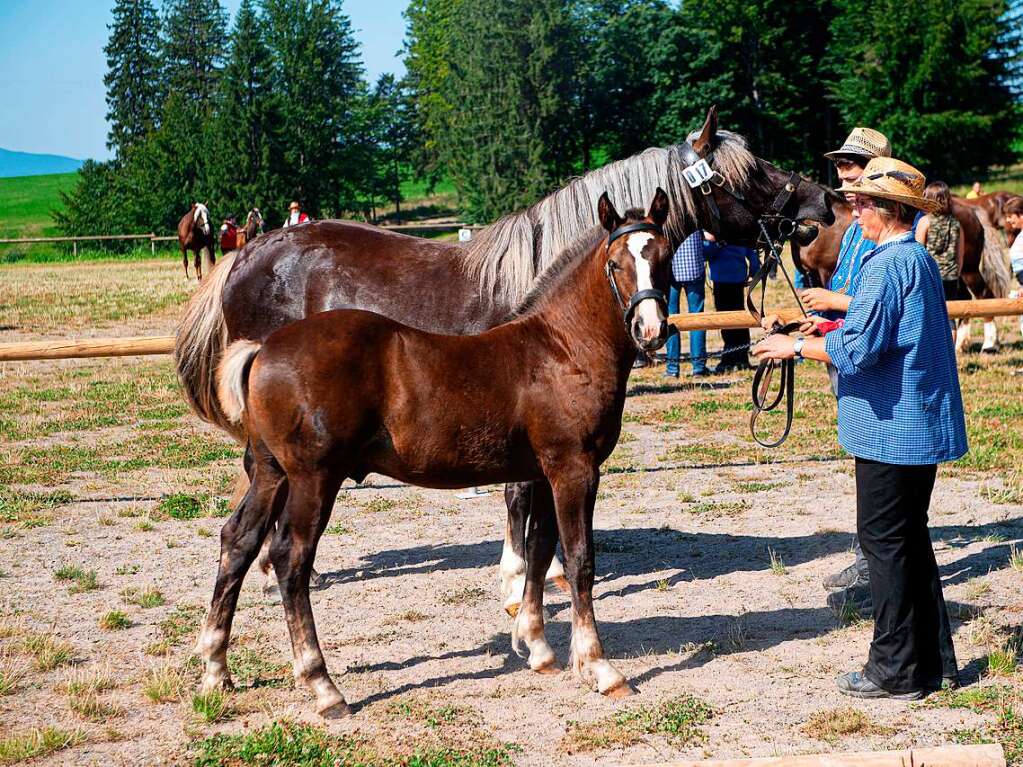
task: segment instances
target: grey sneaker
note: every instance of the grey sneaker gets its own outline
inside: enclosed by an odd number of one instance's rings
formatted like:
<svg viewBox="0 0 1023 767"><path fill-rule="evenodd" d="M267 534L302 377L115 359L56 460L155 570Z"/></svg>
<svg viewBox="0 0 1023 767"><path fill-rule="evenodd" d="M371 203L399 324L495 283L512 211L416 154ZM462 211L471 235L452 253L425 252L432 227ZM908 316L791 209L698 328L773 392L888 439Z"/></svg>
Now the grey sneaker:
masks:
<svg viewBox="0 0 1023 767"><path fill-rule="evenodd" d="M822 583L824 588L828 590L847 588L855 583L859 577L859 573L855 563L840 571L825 578Z"/></svg>
<svg viewBox="0 0 1023 767"><path fill-rule="evenodd" d="M838 690L843 694L858 698L886 698L909 701L922 699L923 695L923 690L916 690L902 693L890 692L876 685L868 679L860 672L849 672L839 676L836 681Z"/></svg>
<svg viewBox="0 0 1023 767"><path fill-rule="evenodd" d="M868 581L859 581L846 588L834 591L828 594L826 602L830 608L840 615L847 615L853 611L861 618L868 619L872 617L873 611L872 596Z"/></svg>

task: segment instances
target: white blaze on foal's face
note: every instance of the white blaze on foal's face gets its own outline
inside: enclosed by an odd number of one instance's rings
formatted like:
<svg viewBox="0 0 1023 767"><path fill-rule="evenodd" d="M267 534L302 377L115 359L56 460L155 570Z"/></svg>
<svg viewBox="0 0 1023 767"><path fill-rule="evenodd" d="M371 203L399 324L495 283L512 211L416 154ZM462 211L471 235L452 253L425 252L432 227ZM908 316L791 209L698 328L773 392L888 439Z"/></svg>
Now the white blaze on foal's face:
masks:
<svg viewBox="0 0 1023 767"><path fill-rule="evenodd" d="M627 246L635 261L637 277L637 291L653 289L652 281L651 268L649 261L642 256L642 252L647 243L655 237L649 232L640 232L629 235ZM636 312L642 320L642 330L644 339L649 341L656 337L660 330L661 318L658 314L658 303L652 299L644 299L637 307Z"/></svg>

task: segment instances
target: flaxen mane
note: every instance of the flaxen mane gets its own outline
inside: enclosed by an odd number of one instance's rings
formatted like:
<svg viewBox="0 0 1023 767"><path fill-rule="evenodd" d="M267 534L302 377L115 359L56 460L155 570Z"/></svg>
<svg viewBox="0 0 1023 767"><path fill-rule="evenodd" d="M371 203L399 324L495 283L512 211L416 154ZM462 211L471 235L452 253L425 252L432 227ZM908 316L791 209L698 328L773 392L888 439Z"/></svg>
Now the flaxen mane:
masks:
<svg viewBox="0 0 1023 767"><path fill-rule="evenodd" d="M683 232L697 227L698 206L693 193L682 177L683 163L680 145L665 148L652 148L574 179L565 186L522 212L508 215L480 231L466 247L465 268L479 282L481 294L491 295L511 306L519 306L541 276L578 240L587 236L597 222L597 199L606 191L614 205L620 209L645 206L659 185L667 191L671 210L664 231L673 247L681 242ZM736 189L746 189L757 162L742 137L727 131L719 131L712 161L713 168Z"/></svg>

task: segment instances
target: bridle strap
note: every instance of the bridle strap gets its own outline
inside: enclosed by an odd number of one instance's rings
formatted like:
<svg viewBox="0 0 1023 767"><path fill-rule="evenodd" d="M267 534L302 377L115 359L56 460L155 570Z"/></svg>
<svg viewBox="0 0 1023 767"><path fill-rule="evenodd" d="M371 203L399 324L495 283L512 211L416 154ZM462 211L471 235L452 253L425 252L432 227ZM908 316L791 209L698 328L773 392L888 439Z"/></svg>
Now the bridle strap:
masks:
<svg viewBox="0 0 1023 767"><path fill-rule="evenodd" d="M662 228L654 223L644 222L638 222L630 224L621 225L608 235L606 246L610 248L611 244L621 237L635 232L646 231L653 232L659 235L663 235Z"/></svg>

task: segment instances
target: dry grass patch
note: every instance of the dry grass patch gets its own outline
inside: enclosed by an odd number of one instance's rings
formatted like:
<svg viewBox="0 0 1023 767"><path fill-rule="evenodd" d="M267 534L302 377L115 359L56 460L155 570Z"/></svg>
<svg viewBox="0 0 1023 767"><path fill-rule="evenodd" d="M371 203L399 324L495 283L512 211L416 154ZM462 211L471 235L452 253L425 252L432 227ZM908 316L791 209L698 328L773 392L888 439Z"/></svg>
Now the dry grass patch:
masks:
<svg viewBox="0 0 1023 767"><path fill-rule="evenodd" d="M62 666L69 665L73 662L75 653L74 648L68 643L57 639L51 634L36 633L27 635L22 642L22 650L33 658L34 665L37 670L45 672Z"/></svg>
<svg viewBox="0 0 1023 767"><path fill-rule="evenodd" d="M843 737L851 735L878 735L890 733L889 729L878 724L862 711L849 707L834 709L830 709L814 712L806 723L800 727L801 732L817 740L833 743Z"/></svg>
<svg viewBox="0 0 1023 767"><path fill-rule="evenodd" d="M144 674L142 681L144 695L152 702L156 704L179 701L186 683L180 671L169 665L151 669Z"/></svg>
<svg viewBox="0 0 1023 767"><path fill-rule="evenodd" d="M81 743L86 739L84 734L78 730L71 731L55 727L47 726L0 738L0 765L11 765L73 747Z"/></svg>
<svg viewBox="0 0 1023 767"><path fill-rule="evenodd" d="M27 673L25 662L7 648L0 649L0 696L6 696L14 693Z"/></svg>
<svg viewBox="0 0 1023 767"><path fill-rule="evenodd" d="M684 695L666 701L655 707L641 707L617 713L590 723L569 722L567 732L561 743L561 749L570 754L614 748L624 748L639 742L645 735L654 734L664 736L677 748L702 742L706 739L706 735L700 727L712 717L713 712L709 705L696 698Z"/></svg>
<svg viewBox="0 0 1023 767"><path fill-rule="evenodd" d="M127 604L131 604L146 609L157 607L164 605L166 601L164 596L160 590L153 586L150 586L140 590L136 587L125 588L121 593L122 598Z"/></svg>

